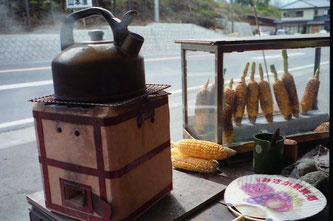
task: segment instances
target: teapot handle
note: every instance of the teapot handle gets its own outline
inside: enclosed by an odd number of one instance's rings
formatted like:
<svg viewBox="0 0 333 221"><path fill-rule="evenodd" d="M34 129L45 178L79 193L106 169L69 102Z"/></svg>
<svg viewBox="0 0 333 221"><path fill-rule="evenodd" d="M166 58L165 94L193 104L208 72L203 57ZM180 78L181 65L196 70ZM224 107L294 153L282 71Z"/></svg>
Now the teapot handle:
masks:
<svg viewBox="0 0 333 221"><path fill-rule="evenodd" d="M103 8L97 7L90 7L92 8L85 9L72 13L68 16L66 18L61 26L60 37L61 51L69 47L74 44L73 29L74 25L77 20L95 15L100 15L105 18L112 30L114 39L114 43L116 46L120 46L129 33L127 27L133 20L137 16L137 12L133 10L128 11L121 20L113 16L111 12Z"/></svg>

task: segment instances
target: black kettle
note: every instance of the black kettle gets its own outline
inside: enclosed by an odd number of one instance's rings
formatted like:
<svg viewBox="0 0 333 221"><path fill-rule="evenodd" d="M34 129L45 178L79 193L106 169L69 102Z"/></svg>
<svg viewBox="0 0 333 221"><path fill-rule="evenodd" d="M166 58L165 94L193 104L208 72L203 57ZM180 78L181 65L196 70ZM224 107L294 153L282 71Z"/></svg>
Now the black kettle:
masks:
<svg viewBox="0 0 333 221"><path fill-rule="evenodd" d="M52 69L55 97L58 100L82 102L104 102L115 101L140 95L144 93L146 88L145 80L144 61L143 57L138 54L144 41L144 37L128 31L127 27L133 20L136 16L136 12L132 10L127 12L121 20L114 17L112 13L105 9L97 7L93 7L75 12L69 15L65 20L62 25L60 34L61 52L52 62ZM89 31L91 41L80 43L74 43L73 32L74 22L79 19L88 17L93 15L99 15L103 16L110 26L114 37L114 41L107 41L103 40L103 31Z"/></svg>

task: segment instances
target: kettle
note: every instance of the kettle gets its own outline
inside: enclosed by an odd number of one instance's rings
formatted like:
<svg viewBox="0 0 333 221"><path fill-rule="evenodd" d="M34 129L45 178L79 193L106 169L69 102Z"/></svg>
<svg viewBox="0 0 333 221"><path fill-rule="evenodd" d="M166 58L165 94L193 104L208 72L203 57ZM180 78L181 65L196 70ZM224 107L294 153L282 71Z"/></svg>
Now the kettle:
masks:
<svg viewBox="0 0 333 221"><path fill-rule="evenodd" d="M61 53L56 56L52 63L52 71L54 91L54 95L57 100L83 102L101 102L118 101L127 98L139 96L145 93L146 87L145 80L144 61L143 57L138 54L144 41L143 37L128 30L127 26L133 21L136 16L136 11L131 10L124 14L122 21L114 17L112 13L105 9L97 7L93 7L75 12L66 17L61 27L60 35ZM75 22L79 19L88 17L94 15L100 15L107 21L111 28L113 33L114 41L107 41L103 40L104 31L95 30L89 32L91 40L87 42L75 43L73 36L73 29Z"/></svg>

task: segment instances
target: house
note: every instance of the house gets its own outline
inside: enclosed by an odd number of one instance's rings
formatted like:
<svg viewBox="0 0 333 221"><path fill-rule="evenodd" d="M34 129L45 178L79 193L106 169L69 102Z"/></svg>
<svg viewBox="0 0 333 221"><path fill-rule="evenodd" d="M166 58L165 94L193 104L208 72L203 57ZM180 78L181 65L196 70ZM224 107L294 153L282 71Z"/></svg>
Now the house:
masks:
<svg viewBox="0 0 333 221"><path fill-rule="evenodd" d="M330 33L330 0L297 0L293 2L283 6L279 8L281 15L281 19L274 22L276 25L276 29L284 29L287 34L302 33L317 33L321 30L325 30Z"/></svg>

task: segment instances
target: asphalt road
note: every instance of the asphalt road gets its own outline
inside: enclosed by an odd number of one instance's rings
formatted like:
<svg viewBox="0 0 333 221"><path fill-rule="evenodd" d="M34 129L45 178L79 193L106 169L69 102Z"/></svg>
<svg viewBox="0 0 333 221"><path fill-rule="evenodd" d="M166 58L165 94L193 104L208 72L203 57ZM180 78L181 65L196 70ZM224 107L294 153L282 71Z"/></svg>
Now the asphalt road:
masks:
<svg viewBox="0 0 333 221"><path fill-rule="evenodd" d="M32 119L32 103L26 102L30 98L52 94L53 90L50 62L36 63L4 64L0 64L0 178L0 186L0 220L28 220L27 205L25 201L25 195L41 189L41 184L33 126ZM182 138L181 66L179 50L172 53L149 56L145 56L146 83L164 83L172 85L168 91L172 93L170 97L171 139L177 140ZM208 79L213 80L215 71L214 56L207 53L190 52L188 56L188 85L190 89L189 98L189 106L194 106L195 95L200 88ZM300 100L307 82L311 77L313 73L314 49L303 49L301 50L288 50L290 72L294 75ZM225 78L227 83L232 76L236 82L239 78L246 62L259 62L263 64L262 53L259 51L255 52L229 54L225 56L224 64L227 69ZM322 49L319 99L319 109L329 113L329 48ZM279 51L266 51L266 58L267 64L275 64L277 71L282 71L282 60ZM270 80L274 81L271 75Z"/></svg>

